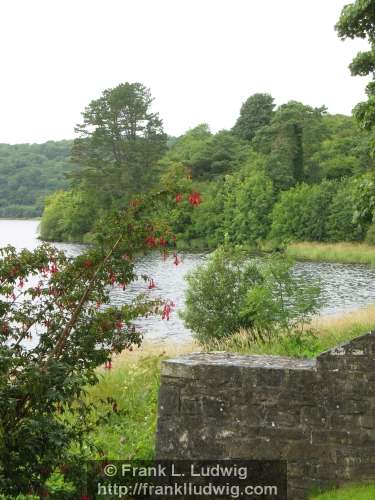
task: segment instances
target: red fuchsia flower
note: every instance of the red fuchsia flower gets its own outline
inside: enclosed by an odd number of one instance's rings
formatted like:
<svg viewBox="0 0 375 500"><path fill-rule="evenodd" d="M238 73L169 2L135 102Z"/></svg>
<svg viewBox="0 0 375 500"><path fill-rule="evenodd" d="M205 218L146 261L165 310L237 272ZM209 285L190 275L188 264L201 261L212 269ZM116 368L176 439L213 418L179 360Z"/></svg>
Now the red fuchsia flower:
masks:
<svg viewBox="0 0 375 500"><path fill-rule="evenodd" d="M8 335L9 331L9 327L8 323L4 322L1 326L2 333L5 335Z"/></svg>
<svg viewBox="0 0 375 500"><path fill-rule="evenodd" d="M156 285L153 279L150 279L148 285L148 289L151 289L156 288Z"/></svg>
<svg viewBox="0 0 375 500"><path fill-rule="evenodd" d="M23 288L24 285L24 281L21 277L19 280L18 286L19 288Z"/></svg>
<svg viewBox="0 0 375 500"><path fill-rule="evenodd" d="M176 203L180 203L182 201L183 197L181 193L177 193L175 197L175 199Z"/></svg>
<svg viewBox="0 0 375 500"><path fill-rule="evenodd" d="M129 204L132 207L136 207L142 202L138 199L134 199L130 201Z"/></svg>
<svg viewBox="0 0 375 500"><path fill-rule="evenodd" d="M57 263L53 263L49 269L49 272L52 274L56 273L57 271L58 273L58 268L56 264Z"/></svg>
<svg viewBox="0 0 375 500"><path fill-rule="evenodd" d="M85 268L87 269L91 267L92 267L93 264L91 260L85 260L84 263L83 262Z"/></svg>
<svg viewBox="0 0 375 500"><path fill-rule="evenodd" d="M160 237L159 240L159 245L164 247L165 246L168 244L168 241L162 237Z"/></svg>
<svg viewBox="0 0 375 500"><path fill-rule="evenodd" d="M124 325L122 321L117 321L115 324L115 326L117 330L121 330L122 329Z"/></svg>
<svg viewBox="0 0 375 500"><path fill-rule="evenodd" d="M178 256L177 253L174 253L173 255L174 259L173 263L177 266L178 265L182 262L181 261Z"/></svg>
<svg viewBox="0 0 375 500"><path fill-rule="evenodd" d="M162 313L162 319L165 320L163 319L169 320L173 307L175 307L175 305L172 301L168 302L164 305Z"/></svg>
<svg viewBox="0 0 375 500"><path fill-rule="evenodd" d="M105 369L112 369L112 364L111 360L107 360L105 363Z"/></svg>
<svg viewBox="0 0 375 500"><path fill-rule="evenodd" d="M152 248L156 246L157 245L157 241L155 237L151 235L150 235L145 238L146 245L150 248Z"/></svg>
<svg viewBox="0 0 375 500"><path fill-rule="evenodd" d="M201 202L201 198L200 193L197 192L193 192L189 195L188 199L191 205L196 206L198 206Z"/></svg>

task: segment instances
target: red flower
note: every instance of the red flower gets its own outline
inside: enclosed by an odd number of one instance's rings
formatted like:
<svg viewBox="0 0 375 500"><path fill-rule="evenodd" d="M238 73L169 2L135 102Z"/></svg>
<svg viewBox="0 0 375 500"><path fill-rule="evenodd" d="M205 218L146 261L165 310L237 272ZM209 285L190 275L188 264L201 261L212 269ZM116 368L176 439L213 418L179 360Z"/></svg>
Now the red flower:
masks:
<svg viewBox="0 0 375 500"><path fill-rule="evenodd" d="M162 246L166 246L168 242L167 240L161 237L159 239L159 245Z"/></svg>
<svg viewBox="0 0 375 500"><path fill-rule="evenodd" d="M174 258L174 265L176 265L176 266L180 264L181 262L181 261L178 256L177 253L175 253L173 254Z"/></svg>
<svg viewBox="0 0 375 500"><path fill-rule="evenodd" d="M194 206L198 206L201 202L201 198L200 193L196 192L192 192L189 196L188 201L189 199L190 204Z"/></svg>
<svg viewBox="0 0 375 500"><path fill-rule="evenodd" d="M87 269L93 266L91 265L93 264L91 260L85 260L84 263L84 267Z"/></svg>
<svg viewBox="0 0 375 500"><path fill-rule="evenodd" d="M145 240L146 244L149 248L152 248L156 246L157 245L157 241L155 237L151 235L149 236L147 236Z"/></svg>
<svg viewBox="0 0 375 500"><path fill-rule="evenodd" d="M181 193L177 193L175 197L175 199L176 203L180 203L182 201L183 197Z"/></svg>
<svg viewBox="0 0 375 500"><path fill-rule="evenodd" d="M123 327L124 326L122 321L117 321L115 324L116 329L121 330Z"/></svg>
<svg viewBox="0 0 375 500"><path fill-rule="evenodd" d="M172 312L172 308L176 306L175 305L172 301L168 302L164 305L162 313L162 319L164 319L169 320L171 312Z"/></svg>
<svg viewBox="0 0 375 500"><path fill-rule="evenodd" d="M148 289L152 289L156 287L156 285L153 279L151 279L149 280Z"/></svg>
<svg viewBox="0 0 375 500"><path fill-rule="evenodd" d="M111 360L107 360L105 363L105 369L112 369L112 364Z"/></svg>

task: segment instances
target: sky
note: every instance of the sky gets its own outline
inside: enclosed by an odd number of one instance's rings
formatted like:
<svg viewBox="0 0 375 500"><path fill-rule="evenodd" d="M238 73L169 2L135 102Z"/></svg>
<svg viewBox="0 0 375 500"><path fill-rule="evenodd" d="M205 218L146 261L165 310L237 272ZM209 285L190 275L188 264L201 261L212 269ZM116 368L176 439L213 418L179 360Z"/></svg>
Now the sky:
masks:
<svg viewBox="0 0 375 500"><path fill-rule="evenodd" d="M314 106L326 105L329 112L349 114L356 103L364 99L365 78L350 76L348 65L356 52L367 47L363 40L340 40L334 29L342 8L350 0L0 0L0 45L1 49L0 102L0 143L31 143L74 138L74 125L80 122L81 113L91 100L98 98L103 90L125 82L140 82L149 87L154 98L153 109L160 113L166 133L177 136L200 123L208 123L213 132L232 127L246 98L257 92L271 93L278 105L293 99Z"/></svg>

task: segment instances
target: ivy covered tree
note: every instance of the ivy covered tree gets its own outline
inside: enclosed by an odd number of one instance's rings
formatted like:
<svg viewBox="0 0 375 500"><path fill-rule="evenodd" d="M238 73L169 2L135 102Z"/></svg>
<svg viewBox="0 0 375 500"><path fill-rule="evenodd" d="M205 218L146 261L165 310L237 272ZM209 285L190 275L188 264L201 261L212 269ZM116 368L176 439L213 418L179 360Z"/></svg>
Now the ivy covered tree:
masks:
<svg viewBox="0 0 375 500"><path fill-rule="evenodd" d="M266 172L272 180L277 190L284 190L315 176L315 168L312 158L314 153L319 150L321 142L327 135L327 130L322 119L325 113L325 108L312 108L296 101L291 101L277 108L270 124L260 129L253 142L256 150L267 156Z"/></svg>

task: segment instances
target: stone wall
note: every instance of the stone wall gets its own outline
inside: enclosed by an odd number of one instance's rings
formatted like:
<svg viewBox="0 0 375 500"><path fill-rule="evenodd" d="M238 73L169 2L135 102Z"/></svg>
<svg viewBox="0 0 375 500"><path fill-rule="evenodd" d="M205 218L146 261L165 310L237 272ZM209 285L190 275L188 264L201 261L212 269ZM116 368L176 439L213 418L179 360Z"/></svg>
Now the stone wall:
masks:
<svg viewBox="0 0 375 500"><path fill-rule="evenodd" d="M162 368L157 435L157 458L170 459L225 459L230 458L264 460L286 459L288 464L288 499L306 499L311 488L323 488L354 481L375 480L375 331L323 353L315 360L299 360L275 356L246 356L224 353L197 353L165 361Z"/></svg>

